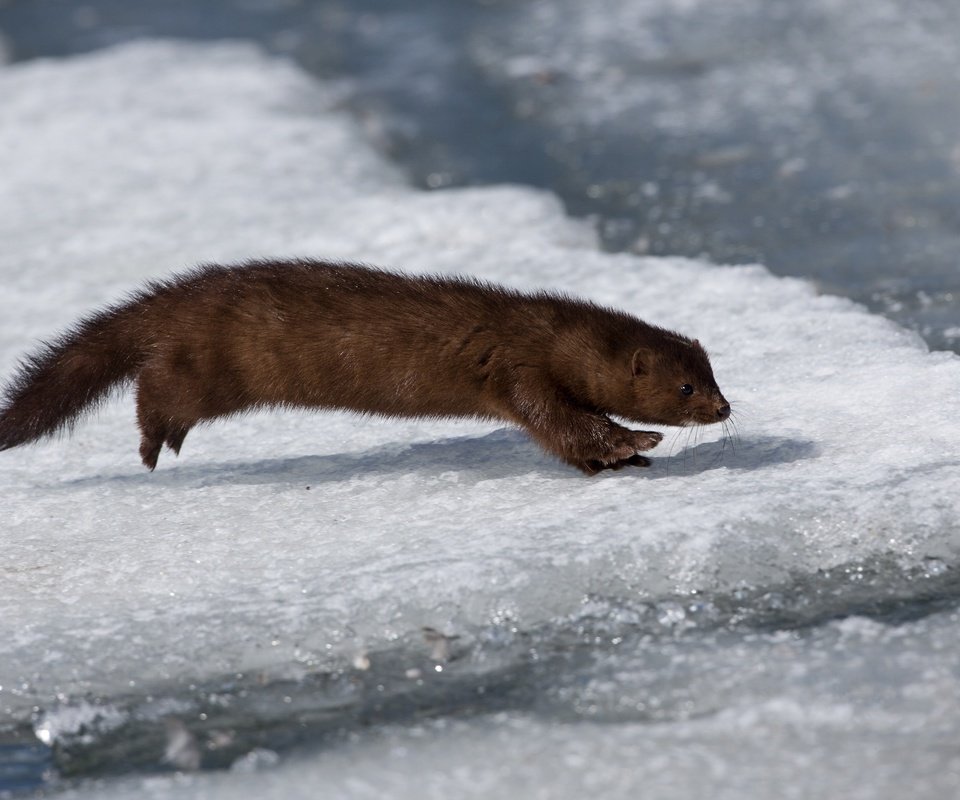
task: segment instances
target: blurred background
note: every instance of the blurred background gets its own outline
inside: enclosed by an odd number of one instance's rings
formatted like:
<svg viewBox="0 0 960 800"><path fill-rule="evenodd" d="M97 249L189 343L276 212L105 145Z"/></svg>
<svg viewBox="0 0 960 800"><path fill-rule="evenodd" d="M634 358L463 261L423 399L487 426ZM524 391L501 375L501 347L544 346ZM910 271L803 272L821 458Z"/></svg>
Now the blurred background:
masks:
<svg viewBox="0 0 960 800"><path fill-rule="evenodd" d="M726 263L761 262L778 274L808 277L826 292L846 295L920 333L932 348L960 350L960 5L952 0L724 0L349 0L0 0L0 51L8 62L70 55L142 37L254 40L270 52L288 55L314 74L341 82L345 108L362 120L373 142L425 189L508 182L533 185L557 192L571 214L594 218L605 249L646 254L684 255Z"/></svg>

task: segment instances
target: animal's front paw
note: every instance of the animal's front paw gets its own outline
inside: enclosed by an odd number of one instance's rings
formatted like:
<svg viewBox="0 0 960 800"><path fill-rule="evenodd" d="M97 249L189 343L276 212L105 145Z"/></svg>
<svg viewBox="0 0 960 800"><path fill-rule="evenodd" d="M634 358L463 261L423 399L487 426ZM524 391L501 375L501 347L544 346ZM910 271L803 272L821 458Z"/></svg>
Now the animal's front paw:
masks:
<svg viewBox="0 0 960 800"><path fill-rule="evenodd" d="M627 431L631 444L636 451L645 451L651 449L661 442L663 438L663 434L655 431L631 431Z"/></svg>
<svg viewBox="0 0 960 800"><path fill-rule="evenodd" d="M606 451L599 456L599 460L609 463L619 462L627 459L636 453L649 450L656 446L663 438L662 433L646 431L635 431L627 429L617 429L610 434Z"/></svg>
<svg viewBox="0 0 960 800"><path fill-rule="evenodd" d="M618 470L628 466L649 466L650 461L638 452L648 450L656 446L663 438L662 434L655 432L630 430L616 426L599 446L587 448L568 460L584 472L591 475L606 469Z"/></svg>
<svg viewBox="0 0 960 800"><path fill-rule="evenodd" d="M627 466L648 467L651 463L650 459L638 454L634 454L625 458L613 461L605 461L597 459L591 459L577 464L576 466L588 475L594 475L603 470L619 470Z"/></svg>

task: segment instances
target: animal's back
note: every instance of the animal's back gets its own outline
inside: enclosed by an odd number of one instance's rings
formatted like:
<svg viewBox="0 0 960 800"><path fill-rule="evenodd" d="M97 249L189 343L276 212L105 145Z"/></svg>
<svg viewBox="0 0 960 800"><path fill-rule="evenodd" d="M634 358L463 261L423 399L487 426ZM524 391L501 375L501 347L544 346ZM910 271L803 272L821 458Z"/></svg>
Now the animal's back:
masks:
<svg viewBox="0 0 960 800"><path fill-rule="evenodd" d="M543 317L542 301L473 281L436 277L413 277L365 267L314 262L257 263L240 269L205 267L188 277L155 287L149 311L155 338L148 367L167 373L170 383L190 381L204 385L196 412L203 418L259 405L344 407L373 413L427 415L489 415L491 377L505 362L541 357L550 324Z"/></svg>

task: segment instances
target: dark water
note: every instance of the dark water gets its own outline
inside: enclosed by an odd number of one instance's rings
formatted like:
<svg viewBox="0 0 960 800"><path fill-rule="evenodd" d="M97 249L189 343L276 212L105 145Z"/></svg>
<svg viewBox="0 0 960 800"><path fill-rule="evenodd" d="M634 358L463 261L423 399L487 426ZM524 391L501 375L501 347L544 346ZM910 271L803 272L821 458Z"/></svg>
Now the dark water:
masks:
<svg viewBox="0 0 960 800"><path fill-rule="evenodd" d="M960 5L949 0L881 0L868 4L827 0L738 0L728 3L617 0L536 2L532 0L233 0L142 2L134 0L11 0L0 4L0 25L13 60L73 54L144 36L253 39L272 51L288 54L319 76L350 78L347 106L363 120L375 144L408 170L412 181L426 188L510 182L546 187L561 196L571 214L595 216L604 245L611 250L703 257L724 263L762 262L779 274L804 276L919 331L933 347L960 350Z"/></svg>

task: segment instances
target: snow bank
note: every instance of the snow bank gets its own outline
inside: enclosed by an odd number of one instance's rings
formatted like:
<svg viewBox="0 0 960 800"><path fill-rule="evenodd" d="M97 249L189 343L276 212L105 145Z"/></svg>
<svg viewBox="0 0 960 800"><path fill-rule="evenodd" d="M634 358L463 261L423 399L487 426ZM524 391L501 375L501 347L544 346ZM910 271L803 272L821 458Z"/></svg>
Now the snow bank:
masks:
<svg viewBox="0 0 960 800"><path fill-rule="evenodd" d="M243 46L142 43L63 62L41 62L0 69L0 283L0 375L9 376L20 354L94 307L117 298L141 282L203 261L291 255L354 259L416 271L463 272L521 287L553 287L620 307L703 340L712 355L719 383L736 408L740 440L723 442L721 429L667 434L652 468L587 478L542 454L519 433L479 423L369 420L342 414L262 413L193 431L178 461L165 452L154 475L139 466L131 398L127 395L79 425L72 438L0 453L0 707L17 713L60 692L113 691L160 681L262 668L284 673L430 625L447 630L509 617L523 626L576 610L587 593L629 597L767 583L843 563L892 556L909 564L956 557L960 471L960 361L951 354L928 353L919 339L843 300L819 296L803 282L773 278L761 267L720 268L697 262L601 254L587 225L566 219L552 196L514 187L423 193L411 190L363 144L362 132L336 112L337 87L319 87L294 68Z"/></svg>

